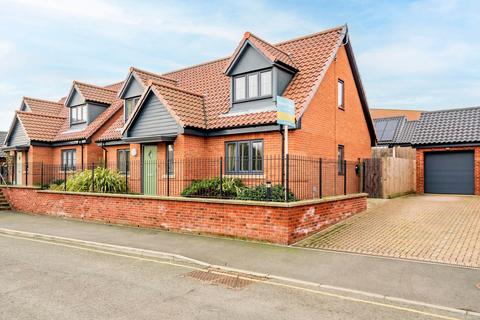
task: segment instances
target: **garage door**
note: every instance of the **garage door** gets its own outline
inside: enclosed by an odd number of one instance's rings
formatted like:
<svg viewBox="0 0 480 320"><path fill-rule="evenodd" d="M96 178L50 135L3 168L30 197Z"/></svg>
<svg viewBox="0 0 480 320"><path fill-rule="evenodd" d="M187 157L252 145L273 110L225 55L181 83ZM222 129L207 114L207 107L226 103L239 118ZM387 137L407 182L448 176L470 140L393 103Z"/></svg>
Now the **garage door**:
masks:
<svg viewBox="0 0 480 320"><path fill-rule="evenodd" d="M467 151L465 152L443 152L425 153L424 166L425 179L424 184L425 193L456 194L474 194L474 156L473 152Z"/></svg>

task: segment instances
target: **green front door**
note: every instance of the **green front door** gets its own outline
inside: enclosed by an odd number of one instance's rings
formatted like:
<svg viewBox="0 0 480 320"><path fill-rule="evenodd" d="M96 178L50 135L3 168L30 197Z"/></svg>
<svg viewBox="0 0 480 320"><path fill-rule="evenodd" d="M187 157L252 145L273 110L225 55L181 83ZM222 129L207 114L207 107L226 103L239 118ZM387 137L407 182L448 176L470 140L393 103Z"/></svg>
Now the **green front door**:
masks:
<svg viewBox="0 0 480 320"><path fill-rule="evenodd" d="M153 145L148 145L143 147L143 191L145 195L157 195L157 146Z"/></svg>

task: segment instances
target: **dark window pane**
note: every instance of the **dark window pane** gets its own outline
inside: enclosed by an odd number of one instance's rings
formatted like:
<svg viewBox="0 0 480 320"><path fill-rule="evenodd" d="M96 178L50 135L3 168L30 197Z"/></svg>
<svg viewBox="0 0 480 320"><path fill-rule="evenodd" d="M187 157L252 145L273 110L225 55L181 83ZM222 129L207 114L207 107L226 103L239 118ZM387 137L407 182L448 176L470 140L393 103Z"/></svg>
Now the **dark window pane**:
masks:
<svg viewBox="0 0 480 320"><path fill-rule="evenodd" d="M227 169L226 167L227 172L235 172L236 170L236 161L237 157L236 150L236 143L228 143L227 146L226 150L227 152L226 156L227 164Z"/></svg>
<svg viewBox="0 0 480 320"><path fill-rule="evenodd" d="M338 173L341 175L345 174L344 173L344 146L338 146Z"/></svg>
<svg viewBox="0 0 480 320"><path fill-rule="evenodd" d="M259 141L256 141L252 143L252 171L262 171L263 169L263 142Z"/></svg>
<svg viewBox="0 0 480 320"><path fill-rule="evenodd" d="M250 157L249 148L250 145L249 142L243 142L239 143L240 163L240 171L249 171L249 161Z"/></svg>

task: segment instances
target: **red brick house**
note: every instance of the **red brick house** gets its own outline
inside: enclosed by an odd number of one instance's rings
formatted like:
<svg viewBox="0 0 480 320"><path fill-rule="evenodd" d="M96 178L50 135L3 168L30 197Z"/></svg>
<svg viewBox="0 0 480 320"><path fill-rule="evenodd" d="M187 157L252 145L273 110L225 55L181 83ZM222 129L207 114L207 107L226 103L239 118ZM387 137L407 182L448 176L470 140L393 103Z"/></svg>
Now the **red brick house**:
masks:
<svg viewBox="0 0 480 320"><path fill-rule="evenodd" d="M276 96L282 96L295 101L297 126L289 133L289 154L339 160L353 160L370 157L371 147L376 143L375 133L346 26L335 28L272 45L247 31L231 56L159 75L131 67L125 80L113 85L102 87L74 82L68 97L58 102L53 102L24 98L21 108L16 114L6 140L6 150L16 157L15 182L20 183L35 183L34 178L27 175L34 170L25 170L25 163L43 162L70 167L83 167L92 162L102 161L116 164L119 168L126 163L134 162L143 163L167 159L218 157L225 158L225 173L233 175L263 171L265 157L282 154L283 140L282 128L276 122ZM167 167L164 174L154 173L155 180L169 178L174 169ZM142 177L142 191L148 181Z"/></svg>

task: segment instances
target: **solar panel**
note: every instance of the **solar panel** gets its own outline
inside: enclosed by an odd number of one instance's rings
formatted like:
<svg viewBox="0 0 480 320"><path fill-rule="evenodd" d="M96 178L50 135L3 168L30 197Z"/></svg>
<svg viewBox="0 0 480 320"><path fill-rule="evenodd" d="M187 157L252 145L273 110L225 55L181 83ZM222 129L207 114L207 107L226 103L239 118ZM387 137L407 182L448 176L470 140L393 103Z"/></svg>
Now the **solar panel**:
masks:
<svg viewBox="0 0 480 320"><path fill-rule="evenodd" d="M389 141L393 140L397 126L398 126L399 120L397 119L392 119L387 122L385 129L381 138L381 140L385 141Z"/></svg>
<svg viewBox="0 0 480 320"><path fill-rule="evenodd" d="M386 121L376 121L375 124L375 131L378 138L379 136L379 140L381 140L381 136L383 135L383 132L387 123Z"/></svg>

